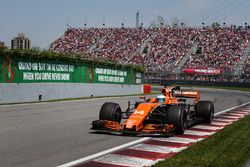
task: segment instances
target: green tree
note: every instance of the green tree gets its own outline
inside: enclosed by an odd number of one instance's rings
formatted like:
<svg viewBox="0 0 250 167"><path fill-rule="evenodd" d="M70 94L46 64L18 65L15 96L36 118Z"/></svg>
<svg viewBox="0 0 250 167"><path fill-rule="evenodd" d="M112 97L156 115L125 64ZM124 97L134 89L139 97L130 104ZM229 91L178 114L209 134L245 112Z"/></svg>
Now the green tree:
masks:
<svg viewBox="0 0 250 167"><path fill-rule="evenodd" d="M213 27L211 28L219 28L221 25L217 22L213 22L211 26Z"/></svg>

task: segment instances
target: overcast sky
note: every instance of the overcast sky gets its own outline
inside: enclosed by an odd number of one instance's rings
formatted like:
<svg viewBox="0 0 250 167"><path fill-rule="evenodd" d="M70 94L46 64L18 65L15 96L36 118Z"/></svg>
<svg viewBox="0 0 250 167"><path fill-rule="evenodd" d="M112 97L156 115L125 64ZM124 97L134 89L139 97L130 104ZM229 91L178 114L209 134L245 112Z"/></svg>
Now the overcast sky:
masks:
<svg viewBox="0 0 250 167"><path fill-rule="evenodd" d="M169 23L173 17L177 17L181 20L183 20L190 26L200 26L202 22L209 24L215 21L221 23L225 22L228 24L244 25L245 22L250 23L250 0L0 0L0 41L5 42L5 45L10 46L10 40L20 32L25 33L31 40L33 45L43 48L48 47L51 42L63 34L67 27L67 24L73 27L84 27L84 23L89 27L102 27L103 22L108 27L119 27L122 22L128 27L134 27L136 11L139 11L140 15L140 20L145 26L149 26L150 22L159 15L163 16Z"/></svg>

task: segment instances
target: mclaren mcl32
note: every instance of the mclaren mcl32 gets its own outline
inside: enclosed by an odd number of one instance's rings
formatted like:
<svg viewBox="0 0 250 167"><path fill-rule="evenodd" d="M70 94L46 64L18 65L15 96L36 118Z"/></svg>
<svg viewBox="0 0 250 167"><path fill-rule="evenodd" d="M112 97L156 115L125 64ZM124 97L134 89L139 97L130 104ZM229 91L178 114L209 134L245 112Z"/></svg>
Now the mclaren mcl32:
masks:
<svg viewBox="0 0 250 167"><path fill-rule="evenodd" d="M103 104L100 110L99 116L99 120L93 121L91 129L97 131L120 132L124 134L154 134L167 135L175 133L176 134L183 134L186 129L191 126L195 124L202 123L211 123L213 119L214 115L214 104L210 101L200 101L200 92L192 90L181 90L179 86L174 87L170 87L164 86L161 92L158 96L151 98L145 98L145 96L140 96L141 101L136 101L132 104L133 103L128 102L128 108L124 111L122 111L120 105L116 103L112 102L107 102Z"/></svg>

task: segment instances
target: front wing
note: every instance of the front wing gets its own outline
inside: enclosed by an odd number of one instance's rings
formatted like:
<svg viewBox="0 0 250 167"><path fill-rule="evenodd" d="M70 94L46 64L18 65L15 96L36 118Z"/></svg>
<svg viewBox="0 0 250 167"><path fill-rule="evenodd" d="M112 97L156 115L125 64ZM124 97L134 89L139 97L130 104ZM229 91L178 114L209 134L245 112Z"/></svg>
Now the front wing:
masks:
<svg viewBox="0 0 250 167"><path fill-rule="evenodd" d="M144 126L143 127L143 128L138 131L137 131L134 129L127 129L123 127L125 126L118 123L119 122L104 120L97 120L92 122L92 126L91 130L93 130L105 132L116 132L124 134L144 134L167 135L173 135L174 129L173 125L171 124L148 124Z"/></svg>

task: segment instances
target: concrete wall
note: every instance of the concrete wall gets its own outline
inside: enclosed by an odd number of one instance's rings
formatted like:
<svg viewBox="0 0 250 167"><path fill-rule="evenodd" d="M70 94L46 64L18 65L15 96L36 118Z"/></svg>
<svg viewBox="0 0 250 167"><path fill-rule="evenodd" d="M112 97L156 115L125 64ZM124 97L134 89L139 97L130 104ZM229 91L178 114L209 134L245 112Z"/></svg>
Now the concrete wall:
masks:
<svg viewBox="0 0 250 167"><path fill-rule="evenodd" d="M141 85L132 85L110 84L99 84L77 83L28 83L24 84L24 83L20 84L12 83L0 83L0 104L9 103L26 102L39 101L39 95L42 95L42 100L62 99L65 98L89 97L92 95L95 96L103 96L118 95L122 95L137 94L142 93L142 89Z"/></svg>

